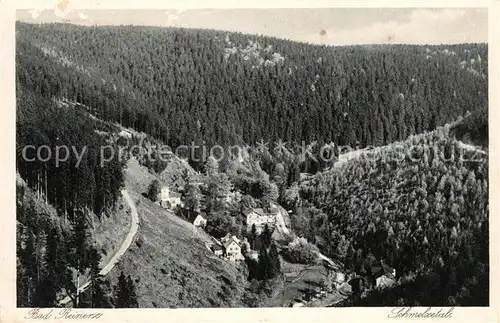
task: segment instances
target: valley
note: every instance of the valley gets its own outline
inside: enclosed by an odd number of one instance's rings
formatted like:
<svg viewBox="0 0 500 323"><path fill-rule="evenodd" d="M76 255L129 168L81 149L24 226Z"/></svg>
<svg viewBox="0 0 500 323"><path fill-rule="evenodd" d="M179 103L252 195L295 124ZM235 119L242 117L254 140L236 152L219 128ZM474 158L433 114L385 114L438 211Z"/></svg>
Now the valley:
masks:
<svg viewBox="0 0 500 323"><path fill-rule="evenodd" d="M490 299L484 292L489 282L488 53L488 44L336 46L319 46L264 36L212 30L137 26L84 26L54 23L40 25L17 22L17 128L16 132L18 307L157 308L302 307L365 306L484 306ZM82 153L59 160L61 146ZM37 154L42 146L49 157Z"/></svg>

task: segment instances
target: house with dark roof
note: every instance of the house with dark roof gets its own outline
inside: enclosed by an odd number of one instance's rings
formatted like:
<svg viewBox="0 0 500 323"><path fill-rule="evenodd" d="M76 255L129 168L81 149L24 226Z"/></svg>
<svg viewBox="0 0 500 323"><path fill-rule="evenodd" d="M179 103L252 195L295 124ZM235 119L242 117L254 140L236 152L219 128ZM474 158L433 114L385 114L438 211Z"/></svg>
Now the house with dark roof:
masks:
<svg viewBox="0 0 500 323"><path fill-rule="evenodd" d="M227 239L224 240L223 244L225 251L225 255L227 259L233 262L237 263L244 260L245 259L241 251L241 240L240 240L235 236L231 236L231 238Z"/></svg>
<svg viewBox="0 0 500 323"><path fill-rule="evenodd" d="M214 254L220 257L222 257L224 254L224 250L223 246L222 246L218 244L212 244L210 248Z"/></svg>
<svg viewBox="0 0 500 323"><path fill-rule="evenodd" d="M242 213L246 216L247 230L249 231L253 229L251 228L255 225L258 234L261 232L266 224L270 227L274 227L276 222L276 218L279 212L279 208L273 207L267 210L260 208L247 209Z"/></svg>

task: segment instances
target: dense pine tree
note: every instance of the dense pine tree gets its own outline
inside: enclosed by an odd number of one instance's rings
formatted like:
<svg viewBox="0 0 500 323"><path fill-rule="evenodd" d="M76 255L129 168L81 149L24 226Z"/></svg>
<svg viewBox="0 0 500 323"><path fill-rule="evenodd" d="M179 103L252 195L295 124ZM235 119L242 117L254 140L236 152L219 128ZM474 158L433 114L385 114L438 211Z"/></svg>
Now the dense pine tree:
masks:
<svg viewBox="0 0 500 323"><path fill-rule="evenodd" d="M111 143L95 131L116 131L114 123L145 132L174 148L192 143L249 146L251 177L237 173L230 158L203 161L201 149L191 154L189 164L207 174L202 193L186 184L185 203L193 211L199 208L198 192L205 194L210 226L218 235L233 228L235 219L228 216L227 198L235 188L246 196L247 205L268 207L278 199L293 207L292 226L330 256L339 259L349 270L364 271L368 255L387 260L401 276L418 275L416 282L437 293L436 300L454 295L451 303L472 301L468 291L476 291L488 281L487 166L460 161L440 162L432 152L413 150L420 162L367 160L350 163L339 173L325 170L336 161L319 159L339 155L338 144L355 148L392 143L429 130L472 112L466 121L450 128L452 135L465 141L487 145L487 129L488 47L484 43L432 46L359 46L333 47L308 45L267 37L201 30L125 26L113 27L89 27L56 24L34 25L18 23L16 37L17 128L16 167L27 188L18 188L18 306L54 306L62 290L72 297L75 306L108 306L106 284L98 274L99 256L90 240L90 231L95 229L94 219L113 211L123 185L123 162L115 158L105 163L99 148ZM266 232L252 276L265 281L279 275L279 252ZM28 146L49 145L52 156L61 145L87 150L80 161L73 155L59 166L51 159L45 162L36 159L36 150L23 150ZM138 307L132 279L121 274L114 302L116 307ZM36 199L54 206L64 225L64 229L47 214L22 199L28 189ZM77 294L79 276L92 272L90 299ZM404 148L434 144L436 134L413 137L403 143ZM447 156L458 149L456 142L447 138L439 147ZM296 186L302 172L315 173L311 185ZM165 162L142 162L159 173L166 167ZM254 250L257 238L255 225L249 239ZM256 57L247 60L242 53L252 49ZM407 296L415 284L397 292ZM320 147L333 144L333 150L326 153ZM442 282L436 285L426 284L431 278ZM287 187L297 187L295 194L288 194ZM274 53L285 58L273 62ZM277 142L285 142L284 147L272 147ZM388 303L396 298L396 294L387 296Z"/></svg>
<svg viewBox="0 0 500 323"><path fill-rule="evenodd" d="M129 293L126 276L125 276L123 272L121 272L119 277L118 280L117 286L115 287L115 291L114 306L117 308L127 308L129 303Z"/></svg>

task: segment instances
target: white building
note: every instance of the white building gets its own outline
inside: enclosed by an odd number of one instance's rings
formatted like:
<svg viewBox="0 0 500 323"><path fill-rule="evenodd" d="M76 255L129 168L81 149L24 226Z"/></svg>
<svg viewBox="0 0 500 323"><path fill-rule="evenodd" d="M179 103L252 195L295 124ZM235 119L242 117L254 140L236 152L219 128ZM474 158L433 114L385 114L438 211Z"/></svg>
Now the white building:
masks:
<svg viewBox="0 0 500 323"><path fill-rule="evenodd" d="M339 289L341 285L345 283L346 281L346 276L344 273L340 272L336 272L334 275L334 284L336 289Z"/></svg>
<svg viewBox="0 0 500 323"><path fill-rule="evenodd" d="M346 277L344 273L340 272L336 272L335 277L335 282L340 283L338 284L343 283L346 281Z"/></svg>
<svg viewBox="0 0 500 323"><path fill-rule="evenodd" d="M181 200L181 194L176 192L171 192L168 186L164 186L161 190L160 197L160 205L166 208L174 208L178 206L183 206L183 204Z"/></svg>
<svg viewBox="0 0 500 323"><path fill-rule="evenodd" d="M241 246L242 242L242 241L235 236L229 233L228 234L220 239L220 240L222 244L226 244L226 243L231 241L232 240L233 240Z"/></svg>
<svg viewBox="0 0 500 323"><path fill-rule="evenodd" d="M223 244L225 251L225 257L229 260L233 262L239 262L243 260L244 260L244 256L243 256L241 251L242 241L235 236L232 236L232 235L228 233L225 237L221 238L221 243Z"/></svg>
<svg viewBox="0 0 500 323"><path fill-rule="evenodd" d="M258 260L259 256L258 252L254 250L250 250L247 254L247 257L254 260Z"/></svg>
<svg viewBox="0 0 500 323"><path fill-rule="evenodd" d="M196 227L202 227L202 228L206 226L207 222L207 221L203 216L199 215L196 215L198 216L194 219L193 224Z"/></svg>

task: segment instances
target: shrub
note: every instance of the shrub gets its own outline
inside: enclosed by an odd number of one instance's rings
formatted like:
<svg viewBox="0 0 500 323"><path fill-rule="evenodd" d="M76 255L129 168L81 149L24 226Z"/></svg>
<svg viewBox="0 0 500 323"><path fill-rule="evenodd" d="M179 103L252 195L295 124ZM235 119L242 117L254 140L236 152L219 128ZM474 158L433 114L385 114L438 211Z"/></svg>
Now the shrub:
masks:
<svg viewBox="0 0 500 323"><path fill-rule="evenodd" d="M312 244L308 243L305 238L297 238L290 242L284 250L284 256L290 261L295 263L310 264L315 263L317 259L318 255L318 251L317 247Z"/></svg>

